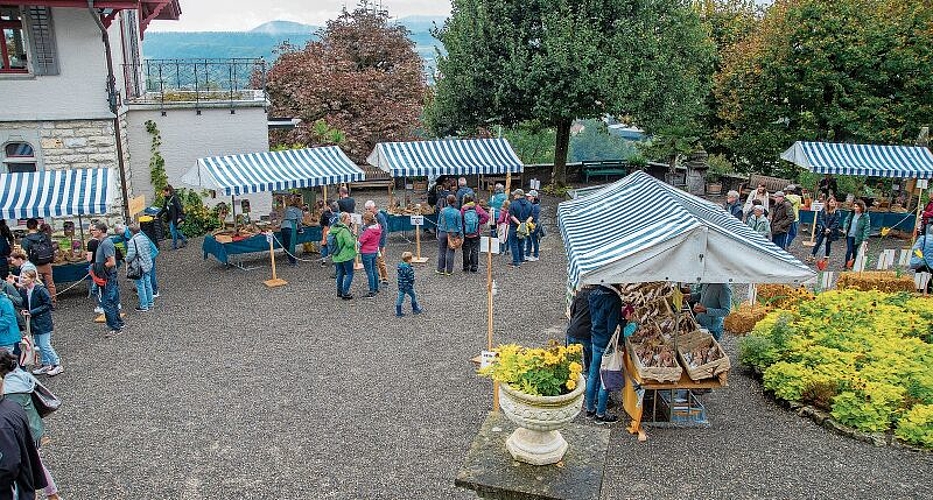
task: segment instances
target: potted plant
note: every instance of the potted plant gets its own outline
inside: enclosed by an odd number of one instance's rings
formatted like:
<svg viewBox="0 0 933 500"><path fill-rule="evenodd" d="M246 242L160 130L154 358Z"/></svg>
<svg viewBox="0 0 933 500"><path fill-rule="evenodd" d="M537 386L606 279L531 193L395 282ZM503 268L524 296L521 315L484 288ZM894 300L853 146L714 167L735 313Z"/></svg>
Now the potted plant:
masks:
<svg viewBox="0 0 933 500"><path fill-rule="evenodd" d="M506 445L513 458L519 461L535 465L546 465L560 462L569 446L559 431L576 418L581 411L584 399L585 381L582 375L582 346L575 344L565 347L552 340L546 348L530 348L512 344L498 346L496 362L480 370L481 375L500 382L499 393L501 407L506 416L519 427L507 439Z"/></svg>

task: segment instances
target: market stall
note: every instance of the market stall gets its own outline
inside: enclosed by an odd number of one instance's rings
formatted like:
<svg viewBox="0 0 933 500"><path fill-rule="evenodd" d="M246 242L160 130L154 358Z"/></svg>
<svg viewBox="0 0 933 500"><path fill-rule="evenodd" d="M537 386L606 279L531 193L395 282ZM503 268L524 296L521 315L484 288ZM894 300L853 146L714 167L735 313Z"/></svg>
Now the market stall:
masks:
<svg viewBox="0 0 933 500"><path fill-rule="evenodd" d="M0 174L0 217L10 219L74 217L78 220L66 221L53 234L53 242L58 245L52 267L54 280L61 283L78 281L87 276L87 264L84 250L86 246L82 217L110 213L116 193L116 176L113 169L90 169L47 170L32 172Z"/></svg>
<svg viewBox="0 0 933 500"><path fill-rule="evenodd" d="M812 142L798 141L782 154L780 158L813 172L824 174L914 179L930 179L933 175L933 155L927 147ZM920 210L919 202L916 217L910 217L903 208L893 206L883 207L881 203L875 203L874 207L869 203L872 228L879 229L883 227L895 228L906 231L912 231L919 226ZM808 211L801 211L801 222L812 223L814 214Z"/></svg>
<svg viewBox="0 0 933 500"><path fill-rule="evenodd" d="M589 195L561 203L558 208L558 219L568 258L568 286L572 291L587 285L621 285L622 297L634 305L639 328L629 340L627 355L630 367L623 392L624 407L632 419L631 432L643 436L641 425L646 391L656 403L664 399L658 391L667 391L669 421L675 420L675 407L682 395L690 415L696 402L691 389L719 387L725 384L728 359L713 338L699 329L680 299L677 284L724 283L800 283L812 279L816 274L798 260L740 222L717 205L679 190L640 171ZM704 359L698 360L693 352L700 347ZM711 362L713 370L703 370Z"/></svg>
<svg viewBox="0 0 933 500"><path fill-rule="evenodd" d="M283 191L359 181L364 180L364 173L336 146L201 158L194 167L181 178L184 183L201 188L214 190L225 196L230 196L234 226L232 230L224 228L205 238L202 248L205 260L210 254L223 263L229 264L229 256L270 250L269 243L262 234L268 232L278 233L281 217L274 215L266 221L253 217L247 219L237 218L235 196L266 191ZM297 243L320 241L322 231L313 217L305 217L302 222L304 229L298 233ZM276 248L281 248L281 235L277 234L272 244Z"/></svg>
<svg viewBox="0 0 933 500"><path fill-rule="evenodd" d="M522 172L524 167L506 139L459 139L407 142L392 142L378 143L367 159L368 163L389 173L396 178L401 177L407 179L411 177L426 177L480 175L493 175ZM422 202L420 207L406 196L399 200L393 199L388 209L389 215L405 219L412 215L419 214L429 216L433 214L433 208ZM390 219L389 223L390 231L409 231L413 227L406 221L399 220L395 225ZM481 198L478 202L485 207L486 200ZM432 221L436 222L436 214ZM427 189L426 181L423 188Z"/></svg>

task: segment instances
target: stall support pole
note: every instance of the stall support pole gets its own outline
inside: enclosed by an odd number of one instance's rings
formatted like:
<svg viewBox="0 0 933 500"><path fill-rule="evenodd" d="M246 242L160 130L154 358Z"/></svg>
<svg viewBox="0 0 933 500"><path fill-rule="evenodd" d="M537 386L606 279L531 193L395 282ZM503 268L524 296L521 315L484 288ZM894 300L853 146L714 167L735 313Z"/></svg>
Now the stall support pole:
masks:
<svg viewBox="0 0 933 500"><path fill-rule="evenodd" d="M487 305L488 309L487 316L487 350L491 352L493 345L493 307L494 303L493 296L492 265L493 265L492 252L492 241L490 236L487 248ZM494 380L493 385L493 412L498 413L499 409L498 382Z"/></svg>
<svg viewBox="0 0 933 500"><path fill-rule="evenodd" d="M420 226L415 226L416 238L416 257L411 260L415 263L424 264L430 259L421 256L421 251Z"/></svg>
<svg viewBox="0 0 933 500"><path fill-rule="evenodd" d="M814 213L813 217L813 221L811 224L811 237L809 241L802 242L802 246L811 247L815 246L815 234L817 218L818 214Z"/></svg>
<svg viewBox="0 0 933 500"><path fill-rule="evenodd" d="M353 226L354 235L355 233L357 240L357 250L355 259L354 264L354 270L359 270L364 268L361 259L361 255L359 251L359 246L358 242L359 236L359 227L356 223Z"/></svg>
<svg viewBox="0 0 933 500"><path fill-rule="evenodd" d="M922 216L922 206L923 208L922 199L924 189L921 189L918 196L916 217L915 222L915 226L913 234L913 239L911 243L911 248L916 242L917 238L919 234L926 230L921 226Z"/></svg>
<svg viewBox="0 0 933 500"><path fill-rule="evenodd" d="M273 288L286 285L287 283L286 281L278 278L277 275L275 258L274 249L274 241L269 232L267 237L269 241L270 249L270 254L272 270L272 278L263 282L268 288Z"/></svg>
<svg viewBox="0 0 933 500"><path fill-rule="evenodd" d="M506 178L505 191L506 195L510 200L511 194L511 178L512 180L511 172L507 172L506 174Z"/></svg>
<svg viewBox="0 0 933 500"><path fill-rule="evenodd" d="M238 234L237 227L236 211L235 206L236 208L235 201L235 196L231 196L231 211L233 219L234 236Z"/></svg>

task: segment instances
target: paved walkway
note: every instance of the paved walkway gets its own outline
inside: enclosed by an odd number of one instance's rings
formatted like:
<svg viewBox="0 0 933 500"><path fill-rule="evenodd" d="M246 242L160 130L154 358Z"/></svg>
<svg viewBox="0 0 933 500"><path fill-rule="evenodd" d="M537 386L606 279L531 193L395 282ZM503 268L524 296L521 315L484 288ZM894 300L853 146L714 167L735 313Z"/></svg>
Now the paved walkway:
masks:
<svg viewBox="0 0 933 500"><path fill-rule="evenodd" d="M66 499L352 499L468 499L476 496L452 486L461 462L491 405L491 383L475 376L469 360L485 346L485 259L478 275L433 276L435 247L429 239L423 251L432 261L418 270L417 288L427 312L419 317L393 318L394 288L374 299L337 300L331 272L315 263L280 270L288 286L268 291L261 283L270 276L266 260L256 260L259 270L244 272L201 259L198 240L184 250L165 252L158 262L162 293L154 312L136 314L130 286L123 286L128 328L119 338L103 339L104 326L93 324L90 303L78 294L63 299L56 314L55 345L67 370L48 384L66 403L48 422L52 440L44 453ZM614 428L603 498L933 498L933 457L865 444L834 434L773 404L741 368L734 370L729 388L704 396L713 426L706 430L653 430L647 443L639 443L619 425ZM541 260L512 271L496 260L496 341L536 344L562 334L566 270L559 234L555 229L543 243ZM395 236L390 242L390 266L409 245ZM352 288L359 298L366 287L359 272ZM735 354L731 337L726 346Z"/></svg>

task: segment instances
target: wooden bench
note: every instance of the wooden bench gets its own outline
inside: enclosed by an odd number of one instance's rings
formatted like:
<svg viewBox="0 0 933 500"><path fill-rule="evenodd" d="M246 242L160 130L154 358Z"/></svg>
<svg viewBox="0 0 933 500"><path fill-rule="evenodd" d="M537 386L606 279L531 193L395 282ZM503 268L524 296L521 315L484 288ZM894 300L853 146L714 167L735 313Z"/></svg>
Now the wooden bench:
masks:
<svg viewBox="0 0 933 500"><path fill-rule="evenodd" d="M793 183L792 181L786 179L761 175L756 174L752 174L749 178L748 182L741 194L745 194L757 189L758 184L764 184L769 193L773 193L780 190L784 190L789 185Z"/></svg>
<svg viewBox="0 0 933 500"><path fill-rule="evenodd" d="M590 182L590 176L604 176L608 181L608 177L612 175L620 176L624 176L628 174L628 164L624 161L614 160L612 161L585 161L581 162L581 167L583 171L586 183Z"/></svg>
<svg viewBox="0 0 933 500"><path fill-rule="evenodd" d="M353 188L386 188L393 185L394 180L389 173L373 166L368 165L359 167L363 170L365 175L365 180L358 182L354 182L349 185Z"/></svg>

